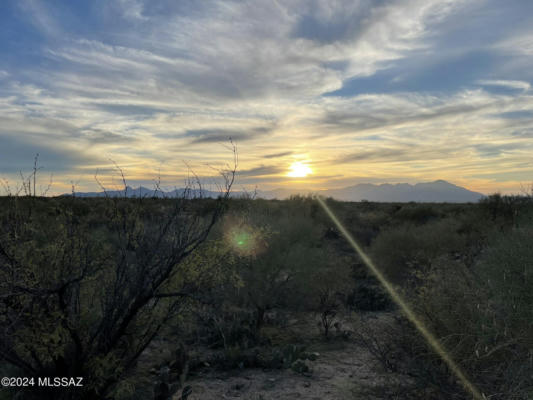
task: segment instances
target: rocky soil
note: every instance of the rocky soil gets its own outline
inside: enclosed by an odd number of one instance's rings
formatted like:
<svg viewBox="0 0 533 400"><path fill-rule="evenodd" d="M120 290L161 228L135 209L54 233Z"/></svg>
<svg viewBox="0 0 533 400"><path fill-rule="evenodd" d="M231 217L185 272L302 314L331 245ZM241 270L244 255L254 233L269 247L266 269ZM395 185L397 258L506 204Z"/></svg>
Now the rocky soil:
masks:
<svg viewBox="0 0 533 400"><path fill-rule="evenodd" d="M410 380L406 376L385 372L365 347L359 344L351 338L342 338L338 337L327 341L316 340L307 350L320 353L318 359L309 363L313 373L307 374L300 374L288 369L239 369L226 371L204 370L189 379L187 384L192 387L192 393L187 399L192 400L231 399L236 398L253 400L314 399L340 400L349 399L392 399L396 397L395 393ZM366 321L378 327L381 325L385 328L392 318L391 314L381 313ZM355 330L354 321L343 321L344 332ZM301 325L298 329L304 329L309 335L313 330ZM317 332L315 327L314 332L315 337Z"/></svg>

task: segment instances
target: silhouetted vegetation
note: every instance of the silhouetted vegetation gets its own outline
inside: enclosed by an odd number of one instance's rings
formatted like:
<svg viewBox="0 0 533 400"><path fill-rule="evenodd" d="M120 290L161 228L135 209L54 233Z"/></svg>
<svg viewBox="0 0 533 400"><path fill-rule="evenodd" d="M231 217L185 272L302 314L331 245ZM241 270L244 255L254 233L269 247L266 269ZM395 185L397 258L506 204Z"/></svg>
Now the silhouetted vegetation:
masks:
<svg viewBox="0 0 533 400"><path fill-rule="evenodd" d="M0 398L41 399L186 399L192 392L186 381L206 369L283 368L309 376L320 354L311 350L315 344L352 341L371 353L384 373L403 373L410 378L394 394L395 398L469 399L452 374L405 319L312 197L294 197L286 201L241 199L138 199L116 198L37 197L31 196L0 197L0 372L5 376L84 376L83 388L51 388L33 387L4 389ZM326 202L407 300L488 399L525 399L533 397L533 246L533 205L529 197L491 196L479 204L394 204ZM393 316L385 329L373 325L371 316L383 312ZM295 319L310 321L306 328L298 328Z"/></svg>

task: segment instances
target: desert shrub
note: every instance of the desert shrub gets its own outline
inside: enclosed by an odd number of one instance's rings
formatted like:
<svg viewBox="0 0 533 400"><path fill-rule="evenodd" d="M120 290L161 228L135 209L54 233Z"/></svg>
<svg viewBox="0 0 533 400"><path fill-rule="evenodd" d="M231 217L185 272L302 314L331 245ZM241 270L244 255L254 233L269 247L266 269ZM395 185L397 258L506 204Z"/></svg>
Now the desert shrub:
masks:
<svg viewBox="0 0 533 400"><path fill-rule="evenodd" d="M480 200L479 204L481 208L492 222L498 225L501 229L518 225L519 221L526 219L526 225L531 221L530 217L532 217L533 203L531 194L521 195L502 195L498 193L487 196Z"/></svg>
<svg viewBox="0 0 533 400"><path fill-rule="evenodd" d="M355 341L369 352L382 370L389 372L394 372L407 371L411 374L415 371L407 364L415 359L411 355L421 352L424 348L423 343L413 340L412 336L416 337L417 334L415 329L405 317L396 315L388 315L382 320L378 322L374 314L360 314L354 332L354 337Z"/></svg>
<svg viewBox="0 0 533 400"><path fill-rule="evenodd" d="M315 220L317 211L316 202L307 197L295 196L284 202L255 202L240 200L230 202L230 208L224 220L215 230L216 236L222 236L229 251L233 253L233 270L237 278L236 285L224 287L216 300L216 304L224 304L233 310L239 310L252 316L253 323L248 319L242 320L219 309L210 320L217 321L219 333L213 332L215 337L227 329L242 333L244 342L231 341L229 331L224 333L225 341L230 345L241 346L245 343L261 344L265 338L261 333L265 325L275 323L267 317L277 309L314 311L321 316L326 336L335 321L337 311L342 307L351 286L351 259L337 252L324 237L329 230ZM250 328L254 337L250 340Z"/></svg>
<svg viewBox="0 0 533 400"><path fill-rule="evenodd" d="M472 381L489 399L528 399L533 395L533 384L531 377L533 370L533 291L532 268L533 250L529 243L533 233L531 228L522 228L491 237L488 247L471 270L459 261L441 259L432 265L431 270L427 271L417 289L406 294L416 312L439 339L450 355L465 371ZM404 367L415 379L419 386L432 386L441 398L470 398L457 383L449 370L418 336L397 331L396 339L403 337L402 341L411 342L413 347ZM391 348L386 345L381 344L381 348Z"/></svg>
<svg viewBox="0 0 533 400"><path fill-rule="evenodd" d="M370 229L377 233L391 225L392 221L391 217L391 213L385 208L376 208L368 211L363 211L359 216L358 227L364 227L365 230ZM348 225L349 231L354 231L359 228L356 226L352 226ZM371 239L376 235L374 233ZM384 207L384 205L380 206Z"/></svg>
<svg viewBox="0 0 533 400"><path fill-rule="evenodd" d="M356 280L354 287L346 300L347 306L356 311L382 311L390 309L392 304L390 298L379 284L374 279L366 278L368 279Z"/></svg>
<svg viewBox="0 0 533 400"><path fill-rule="evenodd" d="M314 224L312 220L300 214L293 214L298 211L289 207L282 215L276 218L266 218L264 213L257 213L246 215L239 215L228 220L228 245L235 248L236 256L235 268L241 284L236 288L234 302L245 308L253 311L255 315L255 330L258 335L265 322L265 316L271 310L278 307L293 308L298 306L300 298L294 295L302 289L300 277L308 273L309 268L317 263L322 253L320 240L322 230ZM293 199L293 203L302 201Z"/></svg>
<svg viewBox="0 0 533 400"><path fill-rule="evenodd" d="M352 274L349 258L340 256L334 253L331 248L323 248L319 251L315 251L308 259L306 273L300 277L296 291L297 295L301 297L303 303L305 308L314 312L318 315L322 332L327 340L331 329L338 319L338 315L342 310L349 292L353 286Z"/></svg>
<svg viewBox="0 0 533 400"><path fill-rule="evenodd" d="M409 203L403 205L393 214L395 219L402 222L408 222L416 224L424 224L432 220L438 219L442 215L435 205L425 204L416 204Z"/></svg>
<svg viewBox="0 0 533 400"><path fill-rule="evenodd" d="M56 199L11 197L2 200L4 206L0 211L0 323L4 328L0 334L0 356L3 362L9 363L22 376L84 376L88 384L77 391L52 392L38 388L21 389L17 395L21 398L57 399L118 398L125 396L127 385L137 383L127 380L136 374L138 358L173 317L191 301L191 295L196 292L196 284L202 285L211 278L213 270L186 262L206 240L211 228L222 211L222 202L192 202L183 198L168 201L165 212L153 212L153 203L130 199L117 198L94 201L74 198ZM90 209L94 203L100 214ZM204 204L211 210L205 214Z"/></svg>
<svg viewBox="0 0 533 400"><path fill-rule="evenodd" d="M523 346L522 351L533 355L533 247L530 240L533 236L533 227L514 229L503 236L499 236L493 239L493 244L484 255L479 265L477 272L481 279L486 279L490 306L494 316L493 324L494 334L505 337L514 342L513 346Z"/></svg>
<svg viewBox="0 0 533 400"><path fill-rule="evenodd" d="M248 349L258 344L258 339L255 329L255 317L253 313L249 311L230 306L219 307L210 304L204 307L201 313L197 313L198 318L195 325L196 333L203 336L200 343L204 344L211 348L221 348L225 349L232 348Z"/></svg>
<svg viewBox="0 0 533 400"><path fill-rule="evenodd" d="M454 254L461 254L465 249L466 242L464 236L458 232L458 225L456 221L451 219L444 219L418 226L409 224L392 227L380 233L371 246L371 253L374 260L385 275L395 283L401 283L413 276L416 271L428 269L435 260L443 255Z"/></svg>

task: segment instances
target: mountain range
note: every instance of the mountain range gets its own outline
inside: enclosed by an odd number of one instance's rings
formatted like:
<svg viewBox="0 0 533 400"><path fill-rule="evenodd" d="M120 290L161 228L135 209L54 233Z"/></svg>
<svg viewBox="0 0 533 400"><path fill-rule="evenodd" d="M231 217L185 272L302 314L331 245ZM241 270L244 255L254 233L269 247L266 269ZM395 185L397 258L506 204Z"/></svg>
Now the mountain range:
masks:
<svg viewBox="0 0 533 400"><path fill-rule="evenodd" d="M296 194L306 195L311 194L316 194L326 197L330 197L344 201L360 201L364 200L376 202L441 202L458 203L477 202L486 195L472 191L443 180L413 184L404 183L392 184L387 183L381 184L359 184L343 188L314 191L308 191L284 189L279 189L268 191L256 191L256 197L267 199L283 199ZM128 186L125 190L120 190L101 192L86 192L74 193L78 197L121 197L125 195L129 197L181 197L186 193L185 189L181 188L166 192L157 191L144 187L132 188ZM220 192L205 190L191 189L187 193L187 197L193 198L202 197L210 197L215 198L219 196ZM242 191L232 191L231 197L241 197L251 193Z"/></svg>

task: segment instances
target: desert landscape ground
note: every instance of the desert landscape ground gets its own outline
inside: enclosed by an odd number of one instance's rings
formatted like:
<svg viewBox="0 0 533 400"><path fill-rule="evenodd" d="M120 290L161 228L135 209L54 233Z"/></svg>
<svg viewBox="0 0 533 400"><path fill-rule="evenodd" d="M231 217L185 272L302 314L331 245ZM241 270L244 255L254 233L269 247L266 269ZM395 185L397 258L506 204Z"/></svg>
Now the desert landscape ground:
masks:
<svg viewBox="0 0 533 400"><path fill-rule="evenodd" d="M246 198L98 198L13 196L1 198L0 269L2 274L0 299L2 374L6 376L83 376L85 387L47 388L34 386L3 388L2 399L205 399L228 398L259 399L362 399L468 399L472 396L450 368L419 333L379 283L313 197L294 196L284 201ZM527 194L519 196L493 195L471 204L342 202L326 198L326 203L462 370L474 386L491 399L528 399L532 393L532 301L531 278L533 202Z"/></svg>

